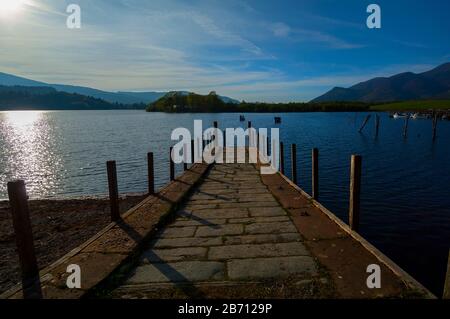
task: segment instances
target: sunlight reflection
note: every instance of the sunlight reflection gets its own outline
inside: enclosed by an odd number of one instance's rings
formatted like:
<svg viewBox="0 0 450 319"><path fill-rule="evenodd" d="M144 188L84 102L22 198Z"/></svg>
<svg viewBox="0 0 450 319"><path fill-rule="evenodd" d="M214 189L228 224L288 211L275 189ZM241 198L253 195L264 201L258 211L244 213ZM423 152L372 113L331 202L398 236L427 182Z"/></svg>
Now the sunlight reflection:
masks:
<svg viewBox="0 0 450 319"><path fill-rule="evenodd" d="M15 179L24 179L27 184L27 191L34 196L44 197L52 194L55 190L58 180L59 173L62 166L61 159L61 155L56 151L57 134L55 133L54 126L45 111L13 111L9 112L0 112L0 190L4 190L8 181Z"/></svg>

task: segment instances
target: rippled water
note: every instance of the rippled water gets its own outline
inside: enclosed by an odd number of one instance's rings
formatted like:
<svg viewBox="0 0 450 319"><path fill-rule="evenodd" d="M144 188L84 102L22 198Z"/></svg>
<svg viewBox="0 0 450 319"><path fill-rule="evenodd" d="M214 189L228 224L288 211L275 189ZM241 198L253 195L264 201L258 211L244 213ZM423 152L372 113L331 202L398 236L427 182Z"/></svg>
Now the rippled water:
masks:
<svg viewBox="0 0 450 319"><path fill-rule="evenodd" d="M431 122L426 120L410 121L408 139L402 137L403 120L392 120L382 113L379 137L375 139L373 119L367 126L363 134L357 132L366 114L362 113L301 113L297 114L281 114L284 122L279 126L281 139L285 144L296 143L298 150L299 185L310 192L311 149L316 146L320 152L320 201L342 219L347 220L350 156L357 153L363 155L363 169L361 234L437 294L442 293L448 250L450 246L450 122L438 122L438 139L433 143L431 139ZM105 161L112 159L117 161L120 192L142 192L146 190L146 153L152 150L155 154L156 184L160 187L168 182L168 149L171 144L170 133L176 127L192 128L194 119L203 119L206 126L217 119L220 127L238 127L247 123L240 123L238 114L168 114L128 111L113 111L0 112L0 198L6 198L6 181L18 178L26 179L30 198L46 198L103 194L107 193ZM273 114L246 114L247 120L251 120L254 127L273 127ZM286 147L286 170L290 176L289 147Z"/></svg>

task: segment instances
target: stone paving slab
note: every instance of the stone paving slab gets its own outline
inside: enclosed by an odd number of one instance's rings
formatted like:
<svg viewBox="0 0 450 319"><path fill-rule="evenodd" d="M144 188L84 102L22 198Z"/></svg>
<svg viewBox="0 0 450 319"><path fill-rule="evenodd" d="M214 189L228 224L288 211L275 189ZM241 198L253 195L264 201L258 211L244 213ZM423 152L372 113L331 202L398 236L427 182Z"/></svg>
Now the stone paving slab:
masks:
<svg viewBox="0 0 450 319"><path fill-rule="evenodd" d="M156 249L148 250L144 252L141 258L144 263L160 262L169 261L180 261L196 259L202 259L206 257L207 251L206 247L184 247L182 248L160 249Z"/></svg>
<svg viewBox="0 0 450 319"><path fill-rule="evenodd" d="M203 226L199 226L195 234L196 237L214 237L228 235L238 235L243 233L244 229L244 225L240 224L229 224L225 225L219 225L216 227Z"/></svg>
<svg viewBox="0 0 450 319"><path fill-rule="evenodd" d="M259 244L235 245L227 245L216 247L210 247L208 254L208 259L213 260L223 260L241 258L269 257L290 256L305 256L309 255L304 245L300 242L289 242L291 243Z"/></svg>
<svg viewBox="0 0 450 319"><path fill-rule="evenodd" d="M301 236L297 233L285 233L281 234L262 234L254 235L232 236L224 236L223 243L227 245L253 244L269 243L290 242L298 241L302 241Z"/></svg>
<svg viewBox="0 0 450 319"><path fill-rule="evenodd" d="M210 238L206 237L193 237L189 238L162 238L151 242L151 247L161 248L184 247L193 247L197 246L202 247L209 246L222 245L223 241L221 237L214 237Z"/></svg>
<svg viewBox="0 0 450 319"><path fill-rule="evenodd" d="M136 268L130 279L126 282L128 284L145 283L152 282L156 283L167 282L193 282L215 280L220 280L224 279L225 269L225 264L220 262L188 261L184 262L168 263L154 263L140 266Z"/></svg>
<svg viewBox="0 0 450 319"><path fill-rule="evenodd" d="M290 221L288 222L266 223L255 223L248 225L245 226L245 232L248 234L262 234L285 233L290 233L297 232L297 230L293 223Z"/></svg>
<svg viewBox="0 0 450 319"><path fill-rule="evenodd" d="M263 279L278 277L280 278L295 274L304 274L310 277L317 274L317 267L312 257L308 256L292 256L288 257L266 258L244 259L230 260L232 261L227 262L228 275L231 280L240 280Z"/></svg>

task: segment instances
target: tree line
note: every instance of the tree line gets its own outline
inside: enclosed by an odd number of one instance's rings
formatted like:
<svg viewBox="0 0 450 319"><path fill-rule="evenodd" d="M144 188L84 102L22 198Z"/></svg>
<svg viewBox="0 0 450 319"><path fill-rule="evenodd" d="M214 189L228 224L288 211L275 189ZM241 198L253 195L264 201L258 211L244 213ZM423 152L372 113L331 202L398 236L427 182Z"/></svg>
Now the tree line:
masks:
<svg viewBox="0 0 450 319"><path fill-rule="evenodd" d="M171 92L154 102L149 104L146 110L150 112L185 113L193 112L198 113L222 113L231 112L235 113L244 112L266 112L270 113L279 112L328 112L351 111L366 111L370 109L370 104L359 102L331 102L309 103L298 102L282 103L267 103L255 102L225 103L214 91L207 95L201 95L194 93Z"/></svg>

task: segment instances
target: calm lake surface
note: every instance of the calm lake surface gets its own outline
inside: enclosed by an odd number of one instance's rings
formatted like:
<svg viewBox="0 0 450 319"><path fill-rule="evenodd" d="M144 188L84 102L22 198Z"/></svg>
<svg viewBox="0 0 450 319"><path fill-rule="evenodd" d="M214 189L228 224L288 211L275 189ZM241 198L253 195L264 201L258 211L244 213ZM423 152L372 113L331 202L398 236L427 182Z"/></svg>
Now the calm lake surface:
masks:
<svg viewBox="0 0 450 319"><path fill-rule="evenodd" d="M298 184L309 193L311 189L311 149L316 146L320 152L320 201L346 222L349 192L349 167L351 154L361 154L363 158L361 234L437 295L441 295L443 286L450 243L450 122L442 121L438 122L438 138L433 144L431 136L431 120L410 120L408 139L402 138L403 120L390 119L387 114L382 114L379 138L374 137L374 119L370 121L361 135L358 131L366 113L291 113L282 115L283 123L279 126L281 139L286 145L286 172L290 177L290 153L288 144L296 142L298 150ZM110 111L0 112L0 199L7 199L6 183L13 179L22 178L26 180L28 193L33 198L54 198L107 194L106 160L117 160L120 192L146 192L146 153L152 151L155 155L156 184L160 187L168 182L168 154L171 130L177 127L193 128L193 119L202 119L205 127L217 119L221 128L247 126L239 121L239 114L168 114L128 111ZM245 114L247 120L251 120L254 127L274 127L272 114Z"/></svg>

